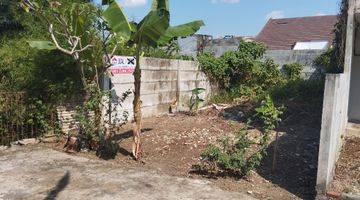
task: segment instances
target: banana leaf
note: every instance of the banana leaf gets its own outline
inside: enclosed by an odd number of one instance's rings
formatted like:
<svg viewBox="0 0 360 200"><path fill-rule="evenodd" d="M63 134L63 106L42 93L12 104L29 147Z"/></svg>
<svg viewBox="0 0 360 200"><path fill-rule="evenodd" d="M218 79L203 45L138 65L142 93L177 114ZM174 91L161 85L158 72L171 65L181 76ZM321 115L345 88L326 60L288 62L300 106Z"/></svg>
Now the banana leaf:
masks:
<svg viewBox="0 0 360 200"><path fill-rule="evenodd" d="M169 27L164 35L159 39L158 44L160 45L164 45L169 43L172 39L180 37L184 37L192 35L196 33L201 27L205 25L203 21L195 21L181 25L173 27Z"/></svg>
<svg viewBox="0 0 360 200"><path fill-rule="evenodd" d="M130 39L131 34L132 30L131 26L123 10L119 4L115 1L113 1L105 11L104 10L103 16L112 30L117 34L127 40Z"/></svg>

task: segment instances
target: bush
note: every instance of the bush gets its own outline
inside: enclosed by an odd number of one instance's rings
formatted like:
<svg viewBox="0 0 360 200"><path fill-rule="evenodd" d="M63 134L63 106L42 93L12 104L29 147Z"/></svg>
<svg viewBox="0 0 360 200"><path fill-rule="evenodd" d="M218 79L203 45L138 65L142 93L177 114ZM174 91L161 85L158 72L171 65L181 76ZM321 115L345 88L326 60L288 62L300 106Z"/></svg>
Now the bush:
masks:
<svg viewBox="0 0 360 200"><path fill-rule="evenodd" d="M285 64L283 67L283 71L288 81L293 81L297 80L301 78L301 74L304 67L301 64L297 63L288 63L290 64Z"/></svg>
<svg viewBox="0 0 360 200"><path fill-rule="evenodd" d="M338 66L340 61L336 61L335 63L333 56L334 57L335 52L333 48L330 48L325 52L320 55L314 60L314 64L317 66L321 67L322 71L325 71L325 73L340 73L342 69L341 70Z"/></svg>
<svg viewBox="0 0 360 200"><path fill-rule="evenodd" d="M234 52L227 52L219 58L216 58L208 53L203 54L198 56L198 60L202 69L210 79L213 84L217 85L220 90L220 95L216 95L212 98L214 102L221 102L222 100L230 102L240 96L247 96L251 99L256 99L258 95L262 95L266 91L275 86L284 83L285 80L277 64L276 65L272 59L262 59L263 55L266 49L264 45L254 42L240 41L238 50Z"/></svg>
<svg viewBox="0 0 360 200"><path fill-rule="evenodd" d="M232 139L228 137L219 141L219 143L215 145L213 144L207 146L201 155L201 161L200 170L212 173L225 173L241 177L248 175L251 170L253 170L260 165L260 161L266 153L265 148L266 150L267 144L262 138L259 143L249 137L246 129L241 130L235 134L235 138Z"/></svg>
<svg viewBox="0 0 360 200"><path fill-rule="evenodd" d="M319 78L317 79L309 79L307 80L299 79L295 81L292 81L282 85L279 85L271 89L269 93L273 99L279 102L286 103L288 100L305 102L306 103L313 106L321 106L322 100L323 99L324 85L325 82L323 78Z"/></svg>
<svg viewBox="0 0 360 200"><path fill-rule="evenodd" d="M267 133L275 129L280 122L281 122L281 118L279 117L283 114L284 108L285 107L276 107L272 99L268 94L265 99L261 104L261 106L255 109L256 114L255 112L254 118L261 123L262 128L265 133Z"/></svg>

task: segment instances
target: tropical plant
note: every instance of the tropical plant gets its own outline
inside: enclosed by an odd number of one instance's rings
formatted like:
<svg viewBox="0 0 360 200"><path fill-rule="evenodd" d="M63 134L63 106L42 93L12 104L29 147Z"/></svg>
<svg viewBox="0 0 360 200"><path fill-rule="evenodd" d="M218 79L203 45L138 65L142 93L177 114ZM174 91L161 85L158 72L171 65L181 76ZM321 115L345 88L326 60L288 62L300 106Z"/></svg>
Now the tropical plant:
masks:
<svg viewBox="0 0 360 200"><path fill-rule="evenodd" d="M135 159L139 159L141 151L140 146L141 121L142 119L140 94L141 82L141 77L140 58L143 48L160 46L165 45L172 41L173 39L194 34L200 27L205 24L201 21L195 21L182 25L173 27L169 26L170 19L169 4L168 0L153 0L151 11L142 19L140 23L133 22L129 22L120 5L115 1L110 2L108 1L103 1L104 4L110 3L108 8L104 11L103 16L114 34L120 38L127 40L130 43L136 45L136 65L134 73L134 97L133 106L135 126L133 131L134 143L132 152Z"/></svg>
<svg viewBox="0 0 360 200"><path fill-rule="evenodd" d="M119 40L115 34L109 33L107 25L102 18L102 10L87 1L81 0L68 1L64 0L53 1L47 0L24 0L20 4L26 11L32 13L45 23L48 29L48 36L52 40L32 40L28 42L30 46L37 49L50 51L55 50L71 58L75 62L78 75L81 79L83 88L84 98L84 105L77 113L75 117L80 124L81 130L79 137L85 136L85 139L97 138L99 142L109 139L112 132L106 129L110 122L106 122L103 112L105 104L102 102L110 97L102 90L100 78L106 73L111 64L110 60L113 58L114 53L123 42L123 40ZM93 113L94 117L89 118L89 113Z"/></svg>
<svg viewBox="0 0 360 200"><path fill-rule="evenodd" d="M192 90L192 94L190 98L190 113L196 113L201 103L205 101L205 100L200 97L201 94L207 90L203 88L196 88Z"/></svg>

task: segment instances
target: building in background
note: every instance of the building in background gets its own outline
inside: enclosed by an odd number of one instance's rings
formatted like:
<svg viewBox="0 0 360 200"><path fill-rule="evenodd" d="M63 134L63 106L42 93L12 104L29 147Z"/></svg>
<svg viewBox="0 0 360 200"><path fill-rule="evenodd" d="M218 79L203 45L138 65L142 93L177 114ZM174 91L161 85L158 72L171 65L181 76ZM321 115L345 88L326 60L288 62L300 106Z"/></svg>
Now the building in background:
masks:
<svg viewBox="0 0 360 200"><path fill-rule="evenodd" d="M298 18L270 19L262 30L255 39L257 41L263 43L267 46L268 50L325 50L331 46L334 36L334 26L337 21L337 15L328 15L326 16L298 17Z"/></svg>
<svg viewBox="0 0 360 200"><path fill-rule="evenodd" d="M217 57L218 57L229 51L233 51L237 50L240 40L248 40L248 41L253 39L253 37L240 37L229 35L227 35L222 38L218 38L214 39L213 36L196 34L196 35L178 39L178 41L180 48L180 54L182 55L186 55L195 57L198 53L207 52L211 53Z"/></svg>
<svg viewBox="0 0 360 200"><path fill-rule="evenodd" d="M255 37L250 37L226 35L225 37L215 39L209 35L195 35L184 38L178 40L180 48L180 54L184 55L193 56L193 57L202 52L208 52L218 57L229 51L237 51L240 40L253 41L261 42L267 46L268 55L276 61L284 60L285 63L292 58L278 59L284 54L275 51L287 50L319 51L326 51L332 44L334 37L334 26L337 21L337 15L329 15L327 16L318 16L293 18L275 19L270 19L259 34ZM311 52L302 52L304 59L302 60L313 60L320 52L314 54ZM311 63L302 63L306 65L311 65ZM285 55L291 55L287 51ZM280 62L281 66L284 63Z"/></svg>
<svg viewBox="0 0 360 200"><path fill-rule="evenodd" d="M195 35L183 38L179 38L178 41L179 46L181 55L185 55L189 56L196 57L198 53L200 53L204 51L205 47L213 38L212 36L208 35L195 34Z"/></svg>

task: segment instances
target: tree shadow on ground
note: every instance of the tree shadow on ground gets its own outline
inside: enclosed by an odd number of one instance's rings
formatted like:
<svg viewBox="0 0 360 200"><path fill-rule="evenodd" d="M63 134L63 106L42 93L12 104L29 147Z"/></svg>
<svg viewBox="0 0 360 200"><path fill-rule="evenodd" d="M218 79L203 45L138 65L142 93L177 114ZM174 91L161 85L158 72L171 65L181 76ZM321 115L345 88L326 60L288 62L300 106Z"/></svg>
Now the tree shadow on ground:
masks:
<svg viewBox="0 0 360 200"><path fill-rule="evenodd" d="M133 156L131 152L130 152L126 149L120 146L122 141L131 137L133 132L134 131L130 130L119 134L115 134L114 136L103 142L102 146L98 149L97 154L98 157L105 160L110 160L115 159L116 155L119 153L126 157L129 156ZM142 130L142 134L149 131L154 130L150 128L145 128L143 129Z"/></svg>
<svg viewBox="0 0 360 200"><path fill-rule="evenodd" d="M130 130L119 134L115 134L114 136L110 138L110 140L118 142L122 142L124 140L129 138L133 136L133 132L134 131ZM143 128L142 130L142 134L146 132L148 132L154 129L148 128Z"/></svg>
<svg viewBox="0 0 360 200"><path fill-rule="evenodd" d="M267 150L267 155L262 161L257 171L262 177L297 196L302 199L314 199L316 194L315 186L316 187L317 166L320 131L321 122L320 122L319 117L310 116L305 113L296 113L281 125L278 131L283 134L278 139L275 167L274 173L273 170L273 162L275 141L271 143Z"/></svg>
<svg viewBox="0 0 360 200"><path fill-rule="evenodd" d="M63 177L59 180L56 186L49 191L45 200L55 200L59 193L64 190L69 183L70 181L70 173L68 170Z"/></svg>

